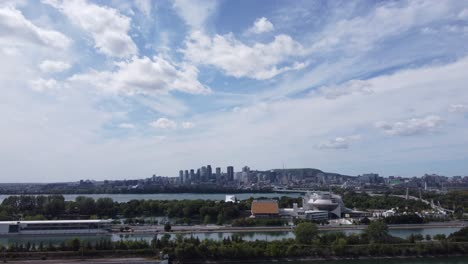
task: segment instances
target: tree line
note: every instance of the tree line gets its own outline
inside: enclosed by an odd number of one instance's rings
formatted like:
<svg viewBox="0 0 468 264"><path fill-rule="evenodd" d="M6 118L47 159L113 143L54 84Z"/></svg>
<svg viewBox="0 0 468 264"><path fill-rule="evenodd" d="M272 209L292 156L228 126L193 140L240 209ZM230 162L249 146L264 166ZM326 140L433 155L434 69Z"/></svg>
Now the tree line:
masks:
<svg viewBox="0 0 468 264"><path fill-rule="evenodd" d="M10 196L3 200L0 206L0 221L17 220L22 219L26 220L65 219L81 219L98 218L103 219L114 218L125 218L130 219L138 217L166 217L180 219L180 223L188 223L197 222L222 224L246 216L249 212L253 198L235 203L230 202L207 200L131 200L127 202L117 202L109 198L99 198L96 200L90 197L80 196L76 197L75 201L66 201L62 195L39 196L23 195L21 196ZM292 203L301 203L300 198L283 197L278 198L280 206L285 207L292 207Z"/></svg>
<svg viewBox="0 0 468 264"><path fill-rule="evenodd" d="M300 257L326 258L333 257L345 257L412 256L468 254L468 226L448 237L440 237L436 240L428 239L423 244L420 238L411 237L403 239L390 236L386 224L380 221L371 223L363 234L347 234L340 232L319 234L316 224L310 223L300 223L294 231L296 239L285 239L273 241L244 241L240 236L236 235L220 240L201 240L196 237L179 234L173 238L169 235L155 236L150 242L143 240L122 240L118 241L102 240L94 243L83 241L77 238L64 242L59 245L28 244L24 245L13 244L1 249L9 255L22 256L28 256L24 252L34 253L47 252L65 252L69 251L77 255L98 256L130 254L137 255L157 255L162 254L179 261L190 260L222 260L263 259L274 259Z"/></svg>

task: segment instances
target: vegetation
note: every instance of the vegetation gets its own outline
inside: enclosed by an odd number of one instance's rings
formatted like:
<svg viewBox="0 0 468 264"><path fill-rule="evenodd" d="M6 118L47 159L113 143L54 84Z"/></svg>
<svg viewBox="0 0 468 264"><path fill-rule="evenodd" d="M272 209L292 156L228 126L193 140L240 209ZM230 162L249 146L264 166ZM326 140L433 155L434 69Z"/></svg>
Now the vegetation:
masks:
<svg viewBox="0 0 468 264"><path fill-rule="evenodd" d="M295 228L294 233L297 241L301 243L310 243L314 240L318 233L318 229L316 224L312 223L308 223L304 222L306 223L301 223Z"/></svg>
<svg viewBox="0 0 468 264"><path fill-rule="evenodd" d="M342 232L317 234L316 226L311 223L301 223L296 230L296 239L286 239L275 241L245 241L236 235L218 241L210 240L200 240L194 236L186 237L179 235L172 239L168 234L154 237L151 242L140 240L124 240L113 242L109 240L102 240L95 243L86 242L76 238L58 245L29 243L25 245L12 244L7 248L1 248L7 258L43 257L64 256L127 256L131 255L150 256L165 254L178 261L191 260L239 260L256 258L271 259L302 257L316 257L320 258L339 257L391 256L415 256L438 255L468 254L468 242L458 242L459 237L465 238L468 232L466 228L444 240L419 242L422 237L416 236L407 240L391 238L388 234L388 229L384 222L373 222L369 226L367 231L359 235L355 234L347 236Z"/></svg>
<svg viewBox="0 0 468 264"><path fill-rule="evenodd" d="M414 200L408 200L398 197L387 195L376 196L372 196L366 193L357 193L353 191L349 192L344 192L343 199L347 208L355 208L359 210L372 209L382 209L399 208L406 211L411 212L415 212L431 208L430 206L420 201Z"/></svg>

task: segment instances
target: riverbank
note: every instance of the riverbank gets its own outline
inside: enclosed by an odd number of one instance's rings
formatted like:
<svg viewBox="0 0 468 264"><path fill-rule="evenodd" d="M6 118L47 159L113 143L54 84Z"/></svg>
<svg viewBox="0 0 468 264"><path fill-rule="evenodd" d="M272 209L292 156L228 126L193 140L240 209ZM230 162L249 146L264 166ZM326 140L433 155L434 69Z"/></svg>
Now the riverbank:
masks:
<svg viewBox="0 0 468 264"><path fill-rule="evenodd" d="M176 225L172 226L171 231L165 231L163 226L159 225L153 226L141 226L131 226L134 232L118 232L120 226L114 226L113 229L117 234L145 234L152 233L163 234L170 233L168 234L180 233L184 234L191 233L213 233L228 232L232 233L255 232L289 232L294 230L294 226L277 226L259 227L261 226L253 227L235 227L224 225L225 226L211 225L203 225L183 226ZM455 228L463 228L467 224L462 221L452 221L450 222L431 223L423 224L414 224L392 225L388 225L389 230L419 229ZM343 225L339 226L318 226L319 231L336 231L359 230L363 230L367 228L367 225Z"/></svg>

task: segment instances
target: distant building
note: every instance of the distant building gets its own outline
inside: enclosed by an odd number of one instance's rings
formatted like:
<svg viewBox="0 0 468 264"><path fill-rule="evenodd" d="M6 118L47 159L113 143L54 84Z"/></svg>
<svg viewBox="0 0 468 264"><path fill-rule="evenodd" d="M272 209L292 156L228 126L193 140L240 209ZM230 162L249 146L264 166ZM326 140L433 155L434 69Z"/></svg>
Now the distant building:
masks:
<svg viewBox="0 0 468 264"><path fill-rule="evenodd" d="M211 165L207 165L207 179L212 179L213 176L212 169Z"/></svg>
<svg viewBox="0 0 468 264"><path fill-rule="evenodd" d="M341 196L327 192L315 192L313 193L307 193L303 198L303 206L305 211L325 211L329 213L329 218L341 218L342 213L350 210L346 208L342 200Z"/></svg>
<svg viewBox="0 0 468 264"><path fill-rule="evenodd" d="M187 170L185 170L184 177L184 183L188 183L190 180L189 175L189 171Z"/></svg>
<svg viewBox="0 0 468 264"><path fill-rule="evenodd" d="M234 167L232 166L228 166L227 169L227 180L229 181L233 181L234 179Z"/></svg>
<svg viewBox="0 0 468 264"><path fill-rule="evenodd" d="M182 169L181 171L180 169L179 174L180 183L183 183L184 181L184 173Z"/></svg>
<svg viewBox="0 0 468 264"><path fill-rule="evenodd" d="M260 218L278 217L279 215L279 208L278 201L276 200L255 200L252 202L251 209L251 217Z"/></svg>
<svg viewBox="0 0 468 264"><path fill-rule="evenodd" d="M220 167L216 167L216 178L219 179L221 178L221 168Z"/></svg>
<svg viewBox="0 0 468 264"><path fill-rule="evenodd" d="M226 195L225 200L226 203L230 202L235 203L237 203L237 199L235 195Z"/></svg>
<svg viewBox="0 0 468 264"><path fill-rule="evenodd" d="M46 221L0 221L0 235L12 235L16 234L27 235L37 235L66 234L70 235L73 234L91 234L106 233L110 232L112 221L110 220L48 220Z"/></svg>

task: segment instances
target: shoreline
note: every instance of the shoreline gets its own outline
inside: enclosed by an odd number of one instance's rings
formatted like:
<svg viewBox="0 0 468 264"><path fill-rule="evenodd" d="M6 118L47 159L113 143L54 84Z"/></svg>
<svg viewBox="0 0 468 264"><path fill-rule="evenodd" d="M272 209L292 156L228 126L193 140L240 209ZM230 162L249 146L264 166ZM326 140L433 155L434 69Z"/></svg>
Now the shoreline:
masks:
<svg viewBox="0 0 468 264"><path fill-rule="evenodd" d="M173 230L168 232L164 231L163 226L152 226L156 228L148 228L144 226L131 226L135 230L132 232L111 232L114 234L176 234L180 233L184 234L197 233L218 233L229 232L237 233L260 232L292 232L295 228L294 226L266 227L240 227L218 226L172 226ZM449 228L462 228L466 226L464 222L447 222L443 223L415 224L391 225L387 225L390 230L426 229ZM365 230L368 225L350 225L348 226L318 226L318 231L336 231L359 230Z"/></svg>
<svg viewBox="0 0 468 264"><path fill-rule="evenodd" d="M208 264L211 263L215 264L220 263L225 264L271 262L279 263L294 262L322 262L345 261L362 261L375 260L388 261L397 259L400 260L421 260L419 261L438 259L446 259L463 260L468 259L468 254L435 254L422 256L417 255L413 256L368 256L346 257L331 256L329 257L297 257L275 258L259 258L251 259L229 260L224 260L220 259L216 260L184 260L181 262L176 260L172 263ZM164 263L163 260L147 257L130 257L100 256L93 257L91 256L83 257L76 255L71 258L65 259L57 258L39 259L32 257L33 258L17 259L8 259L9 263L23 264L35 263L39 261L44 264L69 263L112 264L129 263L127 262L142 264L151 264Z"/></svg>

